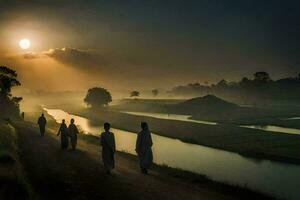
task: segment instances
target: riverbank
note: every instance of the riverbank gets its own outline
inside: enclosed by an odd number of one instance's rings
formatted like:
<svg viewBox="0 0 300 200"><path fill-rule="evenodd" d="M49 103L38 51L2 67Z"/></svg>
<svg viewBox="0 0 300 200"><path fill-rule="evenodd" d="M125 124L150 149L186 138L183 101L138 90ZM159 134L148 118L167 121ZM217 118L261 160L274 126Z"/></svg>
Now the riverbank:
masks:
<svg viewBox="0 0 300 200"><path fill-rule="evenodd" d="M150 125L152 131L160 135L180 140L188 143L197 144L220 149L235 152L248 157L252 157L256 159L266 159L290 163L300 164L300 135L295 135L273 132L268 132L260 130L254 130L240 127L230 124L222 124L215 126L203 124L198 124L191 122L187 122L172 120L157 119L157 118L141 116L137 116L106 110L99 110L97 111L69 105L61 105L54 108L60 108L70 113L85 117L93 120L100 124L108 120L114 127L133 132L139 132L139 123L142 121L147 121Z"/></svg>
<svg viewBox="0 0 300 200"><path fill-rule="evenodd" d="M198 175L184 171L170 168L165 166L154 165L149 176L142 175L139 171L137 157L121 152L116 153L116 168L111 176L105 175L105 171L102 166L99 149L99 138L94 136L79 134L78 148L75 152L70 151L62 152L59 148L59 143L58 139L55 135L58 125L50 116L46 115L48 122L48 127L45 139L40 137L36 126L30 123L20 123L16 124L20 134L20 147L23 149L24 155L22 159L28 172L33 185L42 199L46 198L45 194L48 194L47 199L62 197L66 199L94 199L98 198L105 199L186 199L273 199L269 197L252 191L248 189L221 183L210 180L204 176ZM27 115L27 120L35 121L39 113Z"/></svg>

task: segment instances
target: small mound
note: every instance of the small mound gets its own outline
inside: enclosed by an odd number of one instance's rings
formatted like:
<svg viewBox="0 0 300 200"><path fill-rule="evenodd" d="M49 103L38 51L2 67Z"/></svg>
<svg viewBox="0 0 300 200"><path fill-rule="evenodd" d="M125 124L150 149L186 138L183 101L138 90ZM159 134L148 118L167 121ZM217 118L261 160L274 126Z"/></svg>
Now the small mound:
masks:
<svg viewBox="0 0 300 200"><path fill-rule="evenodd" d="M207 96L193 98L179 104L178 105L183 107L187 109L195 109L200 110L198 109L209 110L214 110L218 111L229 110L239 107L236 104L228 102L224 100L213 95L205 95Z"/></svg>

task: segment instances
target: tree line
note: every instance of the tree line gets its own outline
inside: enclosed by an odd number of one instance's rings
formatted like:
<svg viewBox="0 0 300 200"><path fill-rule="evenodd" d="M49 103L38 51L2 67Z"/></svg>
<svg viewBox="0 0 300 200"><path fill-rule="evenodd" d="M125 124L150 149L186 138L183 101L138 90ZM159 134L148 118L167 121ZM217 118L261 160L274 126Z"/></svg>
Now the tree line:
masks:
<svg viewBox="0 0 300 200"><path fill-rule="evenodd" d="M252 102L266 100L270 100L274 101L278 100L283 101L289 100L290 101L300 101L300 74L294 77L290 77L274 80L271 77L267 72L262 71L254 73L252 78L243 77L240 81L236 82L230 82L223 79L217 83L209 85L210 84L191 83L186 85L173 87L175 88L168 92L174 95L187 96L199 96L203 95L212 94L223 97L228 99L241 101L246 102Z"/></svg>

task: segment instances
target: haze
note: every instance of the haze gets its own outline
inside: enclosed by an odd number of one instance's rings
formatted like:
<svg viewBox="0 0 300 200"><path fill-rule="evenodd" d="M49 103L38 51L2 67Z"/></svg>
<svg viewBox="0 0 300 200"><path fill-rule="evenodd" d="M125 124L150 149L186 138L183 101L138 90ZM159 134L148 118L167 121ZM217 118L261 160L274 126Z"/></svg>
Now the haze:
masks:
<svg viewBox="0 0 300 200"><path fill-rule="evenodd" d="M17 70L24 89L37 90L85 90L91 86L100 85L114 91L135 89L170 88L177 85L193 82L205 82L214 83L224 78L230 80L237 80L244 76L249 76L258 71L267 71L275 78L290 76L299 72L299 57L297 52L299 44L299 3L295 1L233 1L229 2L221 1L191 1L187 2L179 1L119 1L115 2L91 1L28 0L28 1L9 0L2 3L0 10L0 36L1 40L0 55L1 64L9 66ZM18 47L19 39L28 38L32 42L31 47L25 51Z"/></svg>

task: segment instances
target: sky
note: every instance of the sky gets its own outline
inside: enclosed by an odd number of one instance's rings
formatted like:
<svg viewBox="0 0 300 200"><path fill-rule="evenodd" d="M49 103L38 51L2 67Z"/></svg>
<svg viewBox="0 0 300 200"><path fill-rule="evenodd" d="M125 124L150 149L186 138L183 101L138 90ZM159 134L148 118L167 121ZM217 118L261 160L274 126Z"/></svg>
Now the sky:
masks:
<svg viewBox="0 0 300 200"><path fill-rule="evenodd" d="M86 90L90 87L100 86L113 90L125 90L163 88L167 89L179 85L195 82L203 82L215 83L222 79L238 81L244 76L251 77L255 71L267 71L275 79L288 76L296 76L300 71L300 2L296 0L188 0L110 0L1 0L0 13L0 65L5 65L17 70L23 87L34 90ZM27 50L20 49L18 42L23 38L29 38L32 46Z"/></svg>

